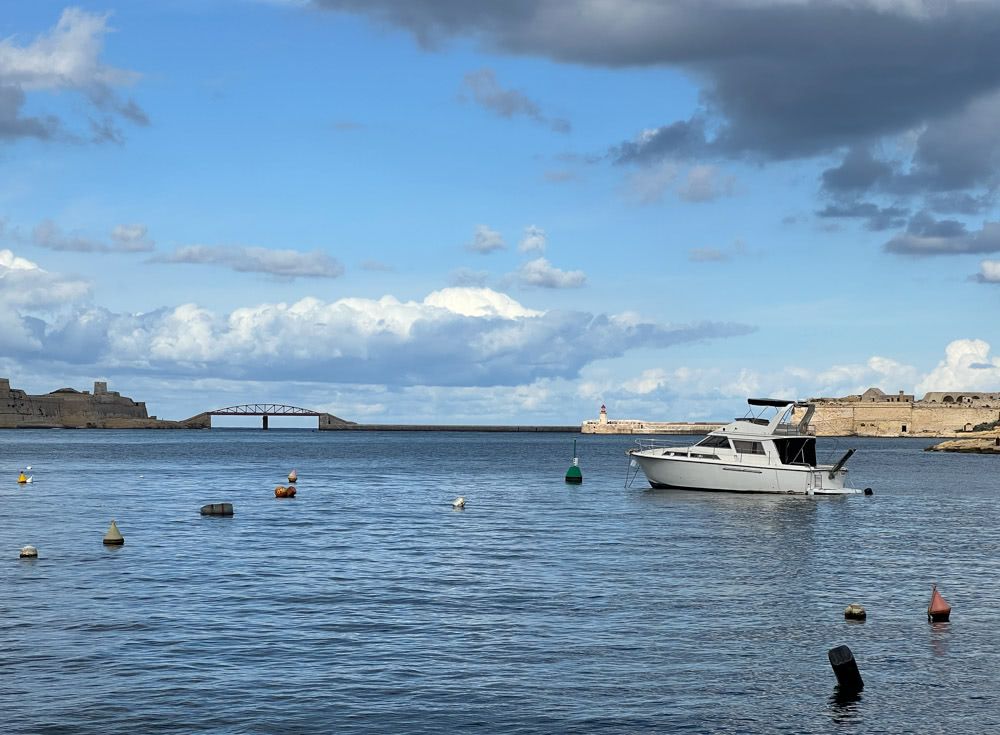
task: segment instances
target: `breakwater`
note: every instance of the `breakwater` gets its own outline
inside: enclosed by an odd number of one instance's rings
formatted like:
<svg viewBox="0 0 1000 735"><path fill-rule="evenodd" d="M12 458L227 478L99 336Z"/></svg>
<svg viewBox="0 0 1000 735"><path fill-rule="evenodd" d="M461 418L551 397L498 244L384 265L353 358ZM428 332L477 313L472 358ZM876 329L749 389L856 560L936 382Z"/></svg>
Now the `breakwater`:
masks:
<svg viewBox="0 0 1000 735"><path fill-rule="evenodd" d="M320 425L320 431L383 431L404 432L408 431L417 432L484 432L507 433L580 433L580 426L552 426L540 425L536 426L506 425L433 425L411 424L344 424Z"/></svg>

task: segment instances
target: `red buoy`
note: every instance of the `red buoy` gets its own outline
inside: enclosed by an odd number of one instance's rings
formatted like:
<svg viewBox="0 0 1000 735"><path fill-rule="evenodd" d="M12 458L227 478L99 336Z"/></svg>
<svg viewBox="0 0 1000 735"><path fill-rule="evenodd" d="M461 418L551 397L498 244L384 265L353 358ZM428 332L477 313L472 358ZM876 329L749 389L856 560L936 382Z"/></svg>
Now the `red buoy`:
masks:
<svg viewBox="0 0 1000 735"><path fill-rule="evenodd" d="M948 622L950 615L951 607L937 590L936 583L932 587L932 593L929 605L927 611L929 622Z"/></svg>

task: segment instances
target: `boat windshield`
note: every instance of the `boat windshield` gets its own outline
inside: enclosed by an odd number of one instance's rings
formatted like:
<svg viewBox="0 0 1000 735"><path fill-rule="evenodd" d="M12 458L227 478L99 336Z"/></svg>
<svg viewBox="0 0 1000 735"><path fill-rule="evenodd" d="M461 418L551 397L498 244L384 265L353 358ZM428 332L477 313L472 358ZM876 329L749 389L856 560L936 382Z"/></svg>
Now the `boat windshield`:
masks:
<svg viewBox="0 0 1000 735"><path fill-rule="evenodd" d="M810 437L791 437L787 438L774 439L774 444L782 464L791 465L799 465L816 466L816 456L815 439Z"/></svg>
<svg viewBox="0 0 1000 735"><path fill-rule="evenodd" d="M697 443L695 446L707 448L730 448L730 446L728 438L724 436L717 436L709 435L709 436Z"/></svg>

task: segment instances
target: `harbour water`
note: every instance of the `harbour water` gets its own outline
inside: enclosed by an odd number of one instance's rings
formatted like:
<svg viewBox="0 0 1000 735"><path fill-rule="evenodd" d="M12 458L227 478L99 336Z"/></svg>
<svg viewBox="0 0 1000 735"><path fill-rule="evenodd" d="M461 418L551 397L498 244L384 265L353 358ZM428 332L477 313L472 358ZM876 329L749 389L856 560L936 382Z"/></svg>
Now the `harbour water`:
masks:
<svg viewBox="0 0 1000 735"><path fill-rule="evenodd" d="M581 487L563 484L574 438L559 434L335 433L214 429L210 432L12 431L0 436L0 730L4 733L559 733L568 732L817 733L988 732L1000 730L1000 519L997 457L923 453L930 440L820 440L821 458L859 447L849 466L855 485L874 487L874 497L806 498L687 493L624 487L629 436L576 436L585 480ZM840 643L852 647L867 686L859 697L839 701L825 652ZM951 624L929 625L924 612L934 580L954 608ZM297 499L276 500L272 492L293 466L300 474ZM202 503L234 502L233 518L200 517ZM122 548L105 548L100 541L113 517L126 540ZM865 624L845 623L842 609L853 601L869 609ZM16 553L26 543L39 547L38 561L20 561ZM33 484L16 486L17 470L32 464ZM459 494L468 500L461 512L449 504Z"/></svg>

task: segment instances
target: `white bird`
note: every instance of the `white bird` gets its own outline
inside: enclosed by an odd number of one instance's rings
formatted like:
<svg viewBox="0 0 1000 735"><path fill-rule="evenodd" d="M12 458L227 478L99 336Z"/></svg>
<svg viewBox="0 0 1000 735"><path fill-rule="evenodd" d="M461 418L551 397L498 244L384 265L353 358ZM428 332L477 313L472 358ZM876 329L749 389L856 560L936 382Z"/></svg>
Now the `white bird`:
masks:
<svg viewBox="0 0 1000 735"><path fill-rule="evenodd" d="M452 507L456 509L460 509L465 507L465 498L459 495L452 503Z"/></svg>

